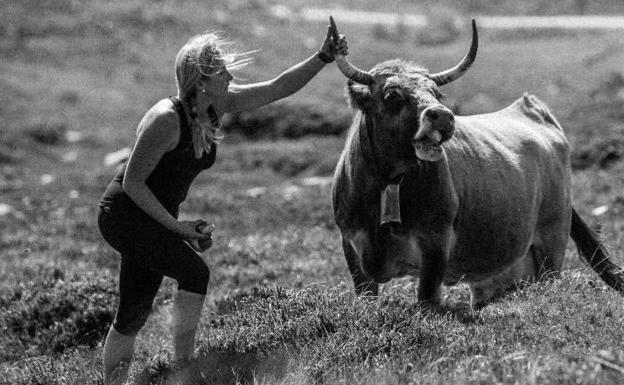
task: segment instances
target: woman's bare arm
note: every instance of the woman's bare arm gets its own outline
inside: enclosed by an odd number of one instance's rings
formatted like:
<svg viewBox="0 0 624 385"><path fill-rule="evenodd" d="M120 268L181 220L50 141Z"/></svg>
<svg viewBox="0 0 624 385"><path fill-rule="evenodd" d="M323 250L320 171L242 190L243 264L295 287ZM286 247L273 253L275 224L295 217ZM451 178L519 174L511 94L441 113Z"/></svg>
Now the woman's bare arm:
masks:
<svg viewBox="0 0 624 385"><path fill-rule="evenodd" d="M299 63L291 67L272 80L252 84L244 85L232 84L229 89L228 100L226 104L226 112L238 112L257 108L293 94L307 84L327 63L321 59L320 54L327 60L332 61L335 57L336 51L346 54L348 48L344 36L341 35L335 43L333 40L329 26L324 41L318 53Z"/></svg>
<svg viewBox="0 0 624 385"><path fill-rule="evenodd" d="M301 62L291 67L272 80L246 85L232 84L230 87L229 99L227 105L227 112L238 112L257 108L291 95L307 84L326 64L316 54Z"/></svg>

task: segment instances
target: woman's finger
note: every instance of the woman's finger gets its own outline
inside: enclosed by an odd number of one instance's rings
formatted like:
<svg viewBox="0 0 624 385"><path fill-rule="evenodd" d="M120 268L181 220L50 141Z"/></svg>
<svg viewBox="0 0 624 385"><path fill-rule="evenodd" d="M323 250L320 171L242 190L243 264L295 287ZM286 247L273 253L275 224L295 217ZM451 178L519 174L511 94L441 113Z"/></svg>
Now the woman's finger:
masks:
<svg viewBox="0 0 624 385"><path fill-rule="evenodd" d="M201 236L197 238L201 239L210 239L215 228L215 224L208 224L205 220L201 225L196 226L196 231L200 233L202 235Z"/></svg>
<svg viewBox="0 0 624 385"><path fill-rule="evenodd" d="M325 41L331 40L331 26L328 25L327 31L325 39Z"/></svg>

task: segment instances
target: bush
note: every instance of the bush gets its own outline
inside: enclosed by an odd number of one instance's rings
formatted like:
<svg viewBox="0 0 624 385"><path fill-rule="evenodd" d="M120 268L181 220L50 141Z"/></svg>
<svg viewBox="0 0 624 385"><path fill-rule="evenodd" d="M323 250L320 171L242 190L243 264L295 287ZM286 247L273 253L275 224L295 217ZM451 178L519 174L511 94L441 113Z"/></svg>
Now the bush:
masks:
<svg viewBox="0 0 624 385"><path fill-rule="evenodd" d="M618 72L613 72L590 93L588 98L572 108L569 116L561 120L564 124L564 128L572 133L570 136L572 144L572 167L576 169L583 169L595 166L602 168L607 168L624 158L624 137L622 133L624 129L622 122L624 118L624 77Z"/></svg>
<svg viewBox="0 0 624 385"><path fill-rule="evenodd" d="M0 345L0 361L21 357L25 353L29 355L55 354L64 352L68 348L86 345L93 348L103 339L113 319L118 296L115 282L111 279L99 277L75 278L69 281L62 281L62 273L45 281L29 282L16 287L12 293L0 299L0 307L2 311L0 317L0 333L7 340Z"/></svg>
<svg viewBox="0 0 624 385"><path fill-rule="evenodd" d="M40 123L42 124L37 124L26 129L26 131L29 136L37 142L44 144L48 144L53 145L60 144L64 139L66 130L66 126L61 123Z"/></svg>
<svg viewBox="0 0 624 385"><path fill-rule="evenodd" d="M0 164L13 164L17 163L22 160L22 156L19 150L16 149L16 145L10 142L0 141Z"/></svg>
<svg viewBox="0 0 624 385"><path fill-rule="evenodd" d="M601 168L607 168L624 157L624 138L612 138L602 139L593 140L589 143L582 146L572 152L571 160L573 169L585 169L596 165Z"/></svg>
<svg viewBox="0 0 624 385"><path fill-rule="evenodd" d="M282 138L294 139L309 135L331 135L336 136L341 134L347 130L351 121L351 112L346 108L339 109L331 107L316 105L277 103L255 110L232 115L224 120L224 132L237 132L250 139L273 138L273 139Z"/></svg>

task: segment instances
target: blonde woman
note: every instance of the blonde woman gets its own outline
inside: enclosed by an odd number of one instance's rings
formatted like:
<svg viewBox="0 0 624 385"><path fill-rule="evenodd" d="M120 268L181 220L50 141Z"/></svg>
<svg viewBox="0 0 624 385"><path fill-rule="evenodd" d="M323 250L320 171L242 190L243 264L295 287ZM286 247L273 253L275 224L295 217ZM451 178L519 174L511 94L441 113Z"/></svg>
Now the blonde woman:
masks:
<svg viewBox="0 0 624 385"><path fill-rule="evenodd" d="M347 44L343 37L334 43L328 32L319 51L304 61L291 67L272 80L253 84L235 84L229 71L249 63L247 56L225 52L227 45L214 34L204 33L191 38L180 50L174 62L178 96L162 99L149 109L138 125L136 142L128 161L108 186L101 200L98 224L104 239L121 254L119 287L120 297L116 316L105 341L103 363L105 384L125 382L134 349L135 337L146 321L163 276L173 277L179 283L172 307L172 330L175 361L188 360L194 349L194 336L203 305L209 279L209 269L196 251L209 247L211 234L204 220L178 221L178 206L185 198L192 182L199 173L213 165L217 154L217 144L221 138L219 131L221 118L224 113L254 109L295 93L307 83L328 63L333 61L336 53L347 54Z"/></svg>

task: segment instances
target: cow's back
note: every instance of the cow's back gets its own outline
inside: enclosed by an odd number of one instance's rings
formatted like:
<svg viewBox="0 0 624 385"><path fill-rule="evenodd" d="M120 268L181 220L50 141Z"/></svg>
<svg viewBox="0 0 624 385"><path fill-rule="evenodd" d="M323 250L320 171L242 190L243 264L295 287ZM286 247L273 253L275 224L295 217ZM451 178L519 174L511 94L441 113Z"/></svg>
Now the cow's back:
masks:
<svg viewBox="0 0 624 385"><path fill-rule="evenodd" d="M569 190L570 180L569 147L562 129L546 107L533 96L526 95L510 106L494 113L462 117L456 116L456 130L453 138L444 145L446 155L460 207L455 223L456 243L449 262L449 280L453 279L454 274L462 274L467 281L479 280L486 274L503 269L511 260L526 253L537 228L557 219L569 206Z"/></svg>

